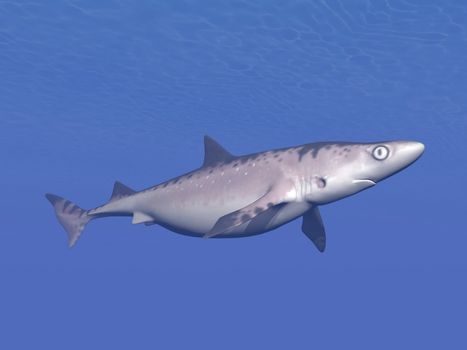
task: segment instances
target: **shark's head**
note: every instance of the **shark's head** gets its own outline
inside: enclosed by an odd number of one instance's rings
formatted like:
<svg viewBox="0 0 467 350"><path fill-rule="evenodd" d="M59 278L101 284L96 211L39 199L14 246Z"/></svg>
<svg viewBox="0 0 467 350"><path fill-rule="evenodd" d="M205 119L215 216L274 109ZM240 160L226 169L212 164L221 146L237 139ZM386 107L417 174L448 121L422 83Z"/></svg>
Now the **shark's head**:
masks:
<svg viewBox="0 0 467 350"><path fill-rule="evenodd" d="M325 204L351 195L373 186L378 182L400 171L410 165L421 156L425 148L422 143L413 141L388 141L390 142L366 143L345 143L341 142L312 144L310 146L311 154L314 159L314 165L312 170L311 189L309 200L318 204Z"/></svg>

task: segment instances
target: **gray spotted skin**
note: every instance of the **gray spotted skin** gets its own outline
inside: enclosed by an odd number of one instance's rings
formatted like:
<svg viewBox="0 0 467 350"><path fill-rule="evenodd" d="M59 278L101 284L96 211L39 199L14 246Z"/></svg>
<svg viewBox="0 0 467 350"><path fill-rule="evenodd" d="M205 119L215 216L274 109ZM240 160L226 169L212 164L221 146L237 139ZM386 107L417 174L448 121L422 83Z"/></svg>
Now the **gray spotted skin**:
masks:
<svg viewBox="0 0 467 350"><path fill-rule="evenodd" d="M379 181L399 171L414 162L424 152L423 144L411 141L395 141L372 143L326 142L308 144L295 147L272 150L243 156L234 156L209 137L205 137L205 160L201 168L142 191L136 192L117 182L110 202L86 212L87 220L98 217L122 215L133 216L133 223L158 224L175 232L199 237L240 237L254 235L269 231L304 215L303 231L322 252L326 244L324 228L317 206L352 195L374 185ZM65 228L71 225L61 223Z"/></svg>

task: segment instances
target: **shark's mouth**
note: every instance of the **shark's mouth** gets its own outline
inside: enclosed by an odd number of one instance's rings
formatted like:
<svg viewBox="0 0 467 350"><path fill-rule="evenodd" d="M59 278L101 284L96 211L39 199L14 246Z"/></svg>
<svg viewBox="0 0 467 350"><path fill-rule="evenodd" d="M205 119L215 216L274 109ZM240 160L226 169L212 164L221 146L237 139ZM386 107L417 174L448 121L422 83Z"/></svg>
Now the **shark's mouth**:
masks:
<svg viewBox="0 0 467 350"><path fill-rule="evenodd" d="M372 180L368 179L356 179L352 181L352 183L357 184L365 184L369 186L373 186L376 185L376 182Z"/></svg>

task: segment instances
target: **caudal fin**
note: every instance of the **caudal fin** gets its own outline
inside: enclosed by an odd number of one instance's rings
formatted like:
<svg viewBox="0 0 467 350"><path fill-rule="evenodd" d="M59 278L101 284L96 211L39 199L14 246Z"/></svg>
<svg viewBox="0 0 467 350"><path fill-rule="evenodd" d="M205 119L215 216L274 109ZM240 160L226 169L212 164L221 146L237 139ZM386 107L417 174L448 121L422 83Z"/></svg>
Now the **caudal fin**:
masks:
<svg viewBox="0 0 467 350"><path fill-rule="evenodd" d="M82 209L73 203L61 197L51 194L45 194L46 197L50 202L55 209L55 213L59 222L64 228L68 234L68 243L69 247L73 247L78 239L86 224L90 221L92 217L88 215L86 211Z"/></svg>

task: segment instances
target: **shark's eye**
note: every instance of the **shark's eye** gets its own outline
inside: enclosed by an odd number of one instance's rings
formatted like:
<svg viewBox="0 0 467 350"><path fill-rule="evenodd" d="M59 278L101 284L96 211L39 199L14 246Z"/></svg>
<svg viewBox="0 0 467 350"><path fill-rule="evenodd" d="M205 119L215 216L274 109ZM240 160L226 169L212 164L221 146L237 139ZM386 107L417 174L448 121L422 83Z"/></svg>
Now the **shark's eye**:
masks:
<svg viewBox="0 0 467 350"><path fill-rule="evenodd" d="M387 158L389 154L389 151L387 147L381 145L376 147L375 147L372 153L374 158L378 160L383 160Z"/></svg>

